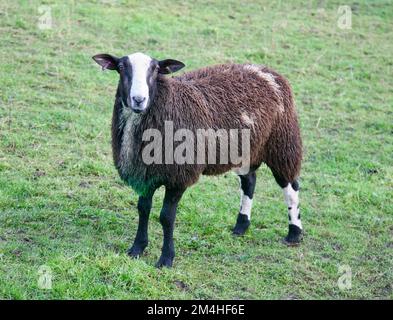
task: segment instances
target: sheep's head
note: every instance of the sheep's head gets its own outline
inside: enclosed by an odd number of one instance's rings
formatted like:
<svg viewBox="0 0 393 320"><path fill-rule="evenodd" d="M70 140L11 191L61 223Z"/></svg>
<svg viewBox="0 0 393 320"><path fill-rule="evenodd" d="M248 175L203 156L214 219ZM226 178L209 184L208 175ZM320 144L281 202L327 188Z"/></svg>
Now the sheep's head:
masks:
<svg viewBox="0 0 393 320"><path fill-rule="evenodd" d="M172 59L168 59L159 61L144 54L140 53L136 53L119 58L108 54L99 54L92 57L103 69L115 70L120 74L119 88L123 105L130 108L137 113L143 112L147 110L154 99L157 86L157 78L158 74L167 74L178 71L185 66L182 62Z"/></svg>

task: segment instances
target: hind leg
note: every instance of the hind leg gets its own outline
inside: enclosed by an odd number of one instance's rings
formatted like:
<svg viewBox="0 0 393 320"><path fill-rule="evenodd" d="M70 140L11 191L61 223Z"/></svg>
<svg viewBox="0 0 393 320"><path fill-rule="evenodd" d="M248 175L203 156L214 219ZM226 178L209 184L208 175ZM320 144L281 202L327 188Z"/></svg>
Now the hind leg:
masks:
<svg viewBox="0 0 393 320"><path fill-rule="evenodd" d="M288 234L283 241L288 245L292 246L300 243L302 236L302 229L303 231L301 220L299 204L299 185L298 180L288 181L278 174L276 172L272 171L275 178L277 182L283 190L284 197L286 204L288 208L289 228Z"/></svg>
<svg viewBox="0 0 393 320"><path fill-rule="evenodd" d="M249 227L250 223L251 212L253 197L256 181L256 175L255 170L245 175L239 175L241 187L241 198L240 211L238 215L236 224L233 230L233 234L238 235L243 235Z"/></svg>

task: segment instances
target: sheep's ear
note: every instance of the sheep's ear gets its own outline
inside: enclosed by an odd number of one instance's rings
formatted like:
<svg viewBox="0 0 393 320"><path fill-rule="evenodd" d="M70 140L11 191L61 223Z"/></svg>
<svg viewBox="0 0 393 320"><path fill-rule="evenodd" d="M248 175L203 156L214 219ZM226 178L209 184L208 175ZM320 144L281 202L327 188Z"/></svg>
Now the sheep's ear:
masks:
<svg viewBox="0 0 393 320"><path fill-rule="evenodd" d="M159 73L164 74L169 74L177 71L185 67L185 64L180 61L175 60L171 59L165 59L167 60L162 60L158 62L159 64Z"/></svg>
<svg viewBox="0 0 393 320"><path fill-rule="evenodd" d="M92 59L98 64L102 67L102 70L110 69L111 70L117 70L118 68L119 57L118 59L117 57L107 54L98 54L92 57Z"/></svg>

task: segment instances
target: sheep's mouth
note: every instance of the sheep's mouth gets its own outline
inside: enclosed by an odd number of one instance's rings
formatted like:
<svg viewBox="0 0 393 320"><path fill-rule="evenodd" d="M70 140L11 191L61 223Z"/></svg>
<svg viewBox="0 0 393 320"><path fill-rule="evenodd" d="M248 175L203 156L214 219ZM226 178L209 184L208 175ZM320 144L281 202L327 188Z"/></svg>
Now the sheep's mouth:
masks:
<svg viewBox="0 0 393 320"><path fill-rule="evenodd" d="M127 110L131 110L133 112L137 114L144 113L142 112L146 111L146 108L136 108L125 103L124 102L122 99L121 101L123 108L123 109Z"/></svg>
<svg viewBox="0 0 393 320"><path fill-rule="evenodd" d="M138 103L132 101L131 106L130 105L132 111L136 113L141 113L146 111L147 107L147 103L146 101Z"/></svg>
<svg viewBox="0 0 393 320"><path fill-rule="evenodd" d="M144 110L143 109L139 109L131 108L133 112L137 113L138 114L143 112Z"/></svg>

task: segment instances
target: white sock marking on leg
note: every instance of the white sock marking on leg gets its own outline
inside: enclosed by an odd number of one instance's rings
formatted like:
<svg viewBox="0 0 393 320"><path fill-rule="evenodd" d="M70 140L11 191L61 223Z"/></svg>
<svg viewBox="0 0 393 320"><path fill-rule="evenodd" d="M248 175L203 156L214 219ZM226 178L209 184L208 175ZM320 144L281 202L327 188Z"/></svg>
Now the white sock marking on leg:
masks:
<svg viewBox="0 0 393 320"><path fill-rule="evenodd" d="M250 221L251 215L252 202L253 200L248 197L248 196L244 194L243 190L241 190L241 194L240 209L240 213L246 215L247 215L249 221Z"/></svg>
<svg viewBox="0 0 393 320"><path fill-rule="evenodd" d="M294 190L291 185L292 184L288 184L288 186L283 189L283 190L285 201L288 207L289 217L290 215L291 221L288 223L298 226L301 230L302 228L302 224L300 219L299 218L300 211L299 206L299 192Z"/></svg>

